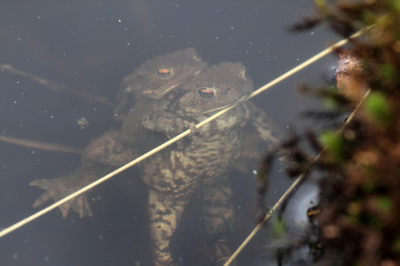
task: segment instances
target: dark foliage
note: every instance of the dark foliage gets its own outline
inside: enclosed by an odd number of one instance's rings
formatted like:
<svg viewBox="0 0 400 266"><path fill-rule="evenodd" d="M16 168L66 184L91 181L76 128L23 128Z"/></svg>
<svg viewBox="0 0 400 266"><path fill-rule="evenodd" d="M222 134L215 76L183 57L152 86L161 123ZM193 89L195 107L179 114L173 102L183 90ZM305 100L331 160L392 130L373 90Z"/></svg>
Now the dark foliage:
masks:
<svg viewBox="0 0 400 266"><path fill-rule="evenodd" d="M286 171L288 175L294 177L300 174L308 176L313 172L319 174L320 200L319 205L314 209L309 211L311 224L318 226L320 240L316 242L333 261L341 260L343 265L400 265L400 67L400 1L389 0L381 1L333 1L329 3L321 0L316 2L319 10L312 17L294 26L291 30L306 30L325 21L338 34L347 37L364 27L376 24L362 38L351 40L351 49L336 49L341 59L337 71L337 91L329 89L312 89L302 85L301 90L332 103L329 109L321 111L312 111L305 114L309 118L320 121L334 120L354 109L367 91L371 91L355 117L340 129L332 125L322 133L317 130L308 130L303 137L295 135L266 157L261 180L265 183L271 170L266 168L272 165L271 158L275 158L277 153L283 150L287 155L289 166ZM303 148L308 145L315 154ZM286 251L281 249L281 260ZM260 199L264 196L260 190ZM318 158L315 153L321 153Z"/></svg>

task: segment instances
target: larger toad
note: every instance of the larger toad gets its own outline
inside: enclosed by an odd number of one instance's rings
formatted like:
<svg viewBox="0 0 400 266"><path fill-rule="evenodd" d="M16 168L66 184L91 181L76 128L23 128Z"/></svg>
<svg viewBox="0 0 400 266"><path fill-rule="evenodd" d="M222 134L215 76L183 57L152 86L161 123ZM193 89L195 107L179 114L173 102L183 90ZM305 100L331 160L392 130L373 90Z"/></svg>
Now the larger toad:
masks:
<svg viewBox="0 0 400 266"><path fill-rule="evenodd" d="M236 108L198 129L180 144L166 151L162 151L141 163L142 178L149 187L149 206L150 226L154 249L154 259L156 265L168 265L169 254L168 247L172 235L176 228L184 208L195 192L203 188L203 218L210 224L211 230L215 230L226 219L232 218L233 210L230 202L231 192L227 178L227 173L241 153L243 137L242 129L251 116L246 104L240 104ZM204 120L222 108L240 100L253 91L253 84L250 78L246 77L244 66L240 63L224 62L207 69L180 85L177 90L188 91L182 97L172 103L168 109L162 112L155 112L144 119L143 123L146 128L161 132L171 137Z"/></svg>

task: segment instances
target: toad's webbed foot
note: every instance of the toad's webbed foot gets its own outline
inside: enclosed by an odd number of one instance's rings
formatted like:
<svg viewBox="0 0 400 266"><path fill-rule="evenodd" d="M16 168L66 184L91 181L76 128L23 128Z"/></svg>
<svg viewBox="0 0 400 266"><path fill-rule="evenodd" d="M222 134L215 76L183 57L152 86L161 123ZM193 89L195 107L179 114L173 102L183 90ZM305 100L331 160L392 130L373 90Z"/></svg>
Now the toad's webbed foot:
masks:
<svg viewBox="0 0 400 266"><path fill-rule="evenodd" d="M44 179L36 180L30 183L31 186L37 186L41 188L47 190L34 202L33 207L35 208L41 205L50 199L53 198L55 202L56 202L78 190L92 182L101 176L93 170L82 168L80 168L70 175L53 179ZM85 195L82 194L59 206L60 209L64 218L67 216L69 209L75 210L79 215L82 219L85 213L92 217L92 212Z"/></svg>
<svg viewBox="0 0 400 266"><path fill-rule="evenodd" d="M35 208L41 205L47 201L51 198L53 198L55 202L69 195L77 190L73 188L69 188L63 184L63 181L60 177L55 179L43 179L34 181L29 184L32 186L37 186L41 188L47 190L34 202L33 207ZM70 208L77 212L82 219L85 212L90 216L92 216L92 212L88 203L87 199L85 195L79 195L71 200L59 206L60 209L64 218L66 217Z"/></svg>

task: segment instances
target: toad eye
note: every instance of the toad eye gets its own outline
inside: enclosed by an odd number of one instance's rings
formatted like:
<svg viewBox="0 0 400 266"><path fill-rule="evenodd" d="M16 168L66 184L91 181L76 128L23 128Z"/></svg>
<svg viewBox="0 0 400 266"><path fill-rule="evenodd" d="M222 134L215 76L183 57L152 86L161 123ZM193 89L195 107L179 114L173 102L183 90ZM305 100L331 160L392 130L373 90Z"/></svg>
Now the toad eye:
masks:
<svg viewBox="0 0 400 266"><path fill-rule="evenodd" d="M202 87L197 90L199 96L204 99L209 99L213 98L214 94L214 91L206 87Z"/></svg>
<svg viewBox="0 0 400 266"><path fill-rule="evenodd" d="M172 76L172 69L168 68L160 68L156 70L156 74L159 78L163 79L170 78L168 77Z"/></svg>

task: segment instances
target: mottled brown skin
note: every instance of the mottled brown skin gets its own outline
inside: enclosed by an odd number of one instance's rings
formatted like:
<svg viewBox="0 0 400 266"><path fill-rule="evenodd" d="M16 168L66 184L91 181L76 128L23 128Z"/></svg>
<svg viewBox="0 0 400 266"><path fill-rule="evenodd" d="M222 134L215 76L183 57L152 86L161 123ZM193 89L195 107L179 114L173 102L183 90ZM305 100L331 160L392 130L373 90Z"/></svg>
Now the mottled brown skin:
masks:
<svg viewBox="0 0 400 266"><path fill-rule="evenodd" d="M162 110L171 99L171 96L166 97L169 91L177 86L189 77L199 73L208 66L197 54L195 48L188 48L184 50L156 57L141 65L129 76L125 77L117 96L117 105L114 111L114 117L118 120L124 122L120 130L112 130L105 133L91 142L86 148L82 156L82 166L68 176L52 179L43 179L34 181L29 184L46 190L34 203L35 208L52 198L56 200L61 199L60 195L65 196L70 194L111 171L109 166L118 167L127 163L166 140L165 136L156 132L150 132L142 126L142 117L155 110ZM84 213L92 214L84 194L59 207L64 217L68 214L68 210L72 207L82 218Z"/></svg>
<svg viewBox="0 0 400 266"><path fill-rule="evenodd" d="M141 155L138 150L127 146L122 143L119 139L120 130L110 130L99 137L91 141L87 148L84 151L82 155L82 161L84 162L99 163L105 165L117 167L121 166L128 163L136 158Z"/></svg>
<svg viewBox="0 0 400 266"><path fill-rule="evenodd" d="M241 104L231 111L198 129L182 143L167 151L163 151L151 157L141 164L142 178L149 187L149 204L150 226L153 241L155 265L167 265L170 254L166 251L172 235L176 228L184 208L194 193L203 187L203 208L204 218L210 225L212 231L226 219L232 218L233 210L230 201L231 192L227 178L227 174L240 154L242 147L243 133L242 129L251 116L246 105ZM201 74L192 77L178 88L188 92L172 104L166 111L154 113L144 119L143 123L146 128L162 132L171 138L195 124L201 122L215 112L210 111L229 105L241 99L253 91L253 84L250 78L245 76L245 67L240 63L225 62L204 70ZM219 186L220 190L212 189ZM220 186L221 182L226 186Z"/></svg>
<svg viewBox="0 0 400 266"><path fill-rule="evenodd" d="M202 217L209 225L210 231L214 231L228 219L232 218L234 213L231 203L232 192L229 184L227 174L241 154L243 139L243 128L248 121L262 139L272 146L278 139L282 135L278 128L265 112L249 102L244 102L232 110L197 130L188 138L171 150L162 152L141 163L142 178L150 188L149 205L150 225L154 247L154 258L156 265L167 265L170 254L166 251L172 235L175 230L183 210L193 194L201 188L203 189L203 204ZM251 79L245 76L245 67L240 63L224 62L205 70L200 74L192 77L176 89L180 92L186 92L183 96L172 102L170 107L162 112L155 112L143 120L144 126L150 130L162 132L171 138L185 130L204 120L222 108L242 99L253 91L253 85ZM227 255L228 250L220 250L219 255Z"/></svg>

